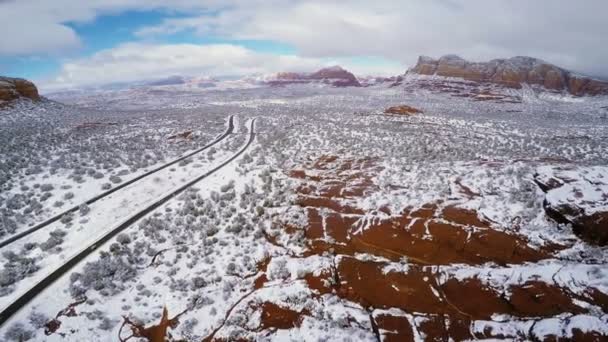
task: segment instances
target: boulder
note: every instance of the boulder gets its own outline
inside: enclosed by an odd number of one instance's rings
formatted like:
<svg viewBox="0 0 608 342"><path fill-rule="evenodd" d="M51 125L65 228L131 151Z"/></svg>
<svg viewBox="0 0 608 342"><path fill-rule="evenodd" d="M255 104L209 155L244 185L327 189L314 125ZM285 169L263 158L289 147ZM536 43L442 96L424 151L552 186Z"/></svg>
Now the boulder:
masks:
<svg viewBox="0 0 608 342"><path fill-rule="evenodd" d="M582 239L592 244L603 246L608 245L608 167L598 166L594 167L546 166L538 169L534 177L535 181L545 194L544 207L547 216L559 223L571 225L574 233Z"/></svg>
<svg viewBox="0 0 608 342"><path fill-rule="evenodd" d="M416 108L410 106L404 105L400 105L402 106L395 106L387 108L384 112L386 114L407 115L411 115L416 114L423 113L422 111Z"/></svg>
<svg viewBox="0 0 608 342"><path fill-rule="evenodd" d="M31 99L32 100L39 100L40 98L37 88L33 83L24 79L4 77L0 77L0 101L11 101L22 97Z"/></svg>

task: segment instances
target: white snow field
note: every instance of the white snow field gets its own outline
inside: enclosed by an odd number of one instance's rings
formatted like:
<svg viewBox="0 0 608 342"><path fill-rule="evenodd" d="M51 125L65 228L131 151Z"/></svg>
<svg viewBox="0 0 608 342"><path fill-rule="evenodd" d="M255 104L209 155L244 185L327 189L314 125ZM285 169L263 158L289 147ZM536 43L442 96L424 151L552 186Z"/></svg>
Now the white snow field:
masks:
<svg viewBox="0 0 608 342"><path fill-rule="evenodd" d="M608 339L608 254L601 215L608 213L608 97L577 97L525 88L517 90L492 86L492 96L454 96L437 86L448 79L407 75L400 86L381 84L359 88L336 88L314 84L232 87L208 90L165 87L162 92L143 89L61 94L38 103L22 101L0 110L0 243L92 197L206 145L226 131L229 116L234 116L234 130L213 146L181 162L154 173L0 248L0 341L356 341L573 340L602 341ZM386 107L408 105L423 111L413 115L384 114ZM193 182L186 190L153 207L160 199ZM98 242L119 227L120 232Z"/></svg>

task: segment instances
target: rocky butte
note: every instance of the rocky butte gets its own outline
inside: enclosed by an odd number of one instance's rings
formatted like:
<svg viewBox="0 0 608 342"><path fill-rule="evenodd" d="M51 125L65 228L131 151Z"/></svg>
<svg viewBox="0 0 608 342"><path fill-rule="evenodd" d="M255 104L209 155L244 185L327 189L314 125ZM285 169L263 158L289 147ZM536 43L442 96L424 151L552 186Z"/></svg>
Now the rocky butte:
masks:
<svg viewBox="0 0 608 342"><path fill-rule="evenodd" d="M271 85L280 85L298 83L322 83L329 84L335 87L361 87L362 85L352 73L339 66L334 66L332 67L324 68L316 72L309 74L286 72L278 73L273 79L268 82Z"/></svg>
<svg viewBox="0 0 608 342"><path fill-rule="evenodd" d="M37 87L31 82L25 79L4 77L0 76L0 101L11 101L20 98L28 98L34 100L39 100L40 98Z"/></svg>
<svg viewBox="0 0 608 342"><path fill-rule="evenodd" d="M471 81L493 83L519 89L524 84L541 86L551 91L564 91L576 96L595 95L608 95L608 81L603 81L579 75L536 58L519 56L507 59L495 59L488 62L471 62L455 55L446 55L437 60L430 57L423 56L419 57L417 65L408 72L424 75L432 75L461 78Z"/></svg>

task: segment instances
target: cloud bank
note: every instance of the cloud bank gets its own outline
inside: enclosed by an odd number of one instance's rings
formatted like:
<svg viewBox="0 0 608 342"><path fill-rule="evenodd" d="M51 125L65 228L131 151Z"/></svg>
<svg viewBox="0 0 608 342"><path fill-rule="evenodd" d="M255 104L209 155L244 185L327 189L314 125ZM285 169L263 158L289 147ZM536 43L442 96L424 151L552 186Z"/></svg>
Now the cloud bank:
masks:
<svg viewBox="0 0 608 342"><path fill-rule="evenodd" d="M608 11L608 2L604 0L569 1L565 0L380 0L374 1L308 0L104 0L10 0L0 2L0 21L12 33L0 35L0 56L60 53L79 46L82 40L66 22L90 22L100 15L133 11L158 10L171 14L180 13L180 18L169 18L156 25L138 28L136 35L141 41L127 43L80 60L66 61L58 80L64 82L88 82L95 77L78 74L85 72L100 78L108 74L140 76L147 73L165 73L191 70L216 72L221 69L228 73L258 71L262 72L324 64L329 59L340 60L363 56L376 56L402 65L402 70L414 63L418 55L438 56L453 53L475 60L526 55L541 58L563 67L591 75L608 76L608 44L604 44L608 31L604 16ZM236 40L265 40L290 45L297 51L297 56L261 54L231 44L207 46L166 44L164 37L185 32L206 37L218 37L228 42Z"/></svg>

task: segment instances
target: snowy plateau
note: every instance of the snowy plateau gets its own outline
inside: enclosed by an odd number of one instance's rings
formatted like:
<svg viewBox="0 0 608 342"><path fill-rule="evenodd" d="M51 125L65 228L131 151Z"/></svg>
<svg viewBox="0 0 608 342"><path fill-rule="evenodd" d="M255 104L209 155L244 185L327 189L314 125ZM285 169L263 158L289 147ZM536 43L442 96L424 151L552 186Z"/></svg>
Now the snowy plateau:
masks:
<svg viewBox="0 0 608 342"><path fill-rule="evenodd" d="M435 69L461 74L453 57L445 63L425 58L424 72L412 72L393 78L356 78L339 67L308 75L283 74L271 79L218 80L173 78L135 86L64 91L34 99L22 97L0 103L0 341L465 341L469 340L608 341L608 98L594 82L594 96L569 93L561 81L552 90L533 83L509 84L438 75ZM481 68L462 66L468 74ZM577 92L587 89L577 80Z"/></svg>

